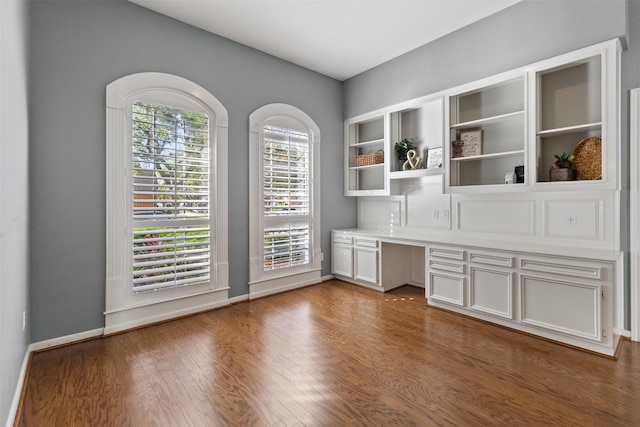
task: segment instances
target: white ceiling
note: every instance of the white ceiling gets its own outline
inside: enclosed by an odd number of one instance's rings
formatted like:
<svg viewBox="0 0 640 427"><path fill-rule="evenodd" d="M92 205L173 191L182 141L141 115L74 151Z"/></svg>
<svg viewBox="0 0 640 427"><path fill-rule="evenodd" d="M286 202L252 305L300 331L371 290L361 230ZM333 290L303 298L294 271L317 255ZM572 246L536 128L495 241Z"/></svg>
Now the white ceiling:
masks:
<svg viewBox="0 0 640 427"><path fill-rule="evenodd" d="M506 8L522 0L128 0L136 4L315 71L340 80L344 80L447 34Z"/></svg>

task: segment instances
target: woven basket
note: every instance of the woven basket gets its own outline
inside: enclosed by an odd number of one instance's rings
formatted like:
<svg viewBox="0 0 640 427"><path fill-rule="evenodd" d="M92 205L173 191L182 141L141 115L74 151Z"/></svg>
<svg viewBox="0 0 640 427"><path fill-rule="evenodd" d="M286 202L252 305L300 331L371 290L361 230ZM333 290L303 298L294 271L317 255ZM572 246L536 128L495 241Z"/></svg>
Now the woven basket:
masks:
<svg viewBox="0 0 640 427"><path fill-rule="evenodd" d="M355 156L355 166L364 166L377 164L384 163L384 154L381 150L377 152L370 153L364 154L360 154Z"/></svg>
<svg viewBox="0 0 640 427"><path fill-rule="evenodd" d="M598 136L594 137L585 138L576 145L573 151L574 161L577 171L577 180L598 180L602 178L602 162L601 137Z"/></svg>

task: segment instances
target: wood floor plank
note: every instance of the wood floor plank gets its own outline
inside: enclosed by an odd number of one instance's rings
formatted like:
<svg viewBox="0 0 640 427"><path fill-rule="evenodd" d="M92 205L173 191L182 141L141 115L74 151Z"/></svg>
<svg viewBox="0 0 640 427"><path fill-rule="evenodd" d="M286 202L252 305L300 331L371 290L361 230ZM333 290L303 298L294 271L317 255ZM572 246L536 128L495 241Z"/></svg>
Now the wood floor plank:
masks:
<svg viewBox="0 0 640 427"><path fill-rule="evenodd" d="M425 305L424 290L406 286L384 294L339 281L328 282L116 335L37 353L32 358L22 408L16 420L16 426L290 426L460 426L493 425L640 426L640 343L624 341L617 361L566 347Z"/></svg>

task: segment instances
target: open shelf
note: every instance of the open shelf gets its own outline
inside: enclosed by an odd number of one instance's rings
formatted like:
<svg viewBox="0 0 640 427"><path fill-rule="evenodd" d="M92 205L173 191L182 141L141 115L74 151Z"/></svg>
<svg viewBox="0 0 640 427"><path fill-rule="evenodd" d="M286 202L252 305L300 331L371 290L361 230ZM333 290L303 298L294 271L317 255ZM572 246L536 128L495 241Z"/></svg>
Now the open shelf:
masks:
<svg viewBox="0 0 640 427"><path fill-rule="evenodd" d="M504 123L524 117L524 110L521 110L501 115L489 117L472 121L454 124L450 125L452 129L458 129L479 127L483 125L487 125Z"/></svg>
<svg viewBox="0 0 640 427"><path fill-rule="evenodd" d="M603 135L602 110L603 88L602 55L595 55L538 71L535 76L538 87L536 103L539 116L535 148L536 169L535 177L536 183L549 183L549 168L555 161L554 155L565 153L572 154L577 144L585 138ZM603 163L602 157L596 161ZM603 146L607 142L603 140Z"/></svg>
<svg viewBox="0 0 640 427"><path fill-rule="evenodd" d="M396 171L390 173L390 179L401 179L416 178L425 176L429 176L440 175L444 173L444 168L432 168L430 169L419 169L403 171Z"/></svg>
<svg viewBox="0 0 640 427"><path fill-rule="evenodd" d="M524 156L524 150L516 150L516 151L493 153L494 154L483 154L474 156L464 157L460 157L452 158L451 161L454 162L475 161L485 159L493 159L497 158L510 157L519 155Z"/></svg>
<svg viewBox="0 0 640 427"><path fill-rule="evenodd" d="M380 163L376 164L360 166L355 166L349 167L349 170L364 170L371 169L384 168L384 163Z"/></svg>
<svg viewBox="0 0 640 427"><path fill-rule="evenodd" d="M450 97L449 149L447 163L449 167L448 182L448 190L456 192L463 187L505 185L505 175L514 172L516 166L525 166L525 149L526 91L524 74L512 74L501 81L493 80L488 84ZM473 149L469 149L470 140L466 140L468 133L474 133Z"/></svg>
<svg viewBox="0 0 640 427"><path fill-rule="evenodd" d="M377 139L373 140L360 142L357 142L350 145L351 148L356 148L356 147L360 148L370 146L378 145L382 146L384 143L384 139Z"/></svg>

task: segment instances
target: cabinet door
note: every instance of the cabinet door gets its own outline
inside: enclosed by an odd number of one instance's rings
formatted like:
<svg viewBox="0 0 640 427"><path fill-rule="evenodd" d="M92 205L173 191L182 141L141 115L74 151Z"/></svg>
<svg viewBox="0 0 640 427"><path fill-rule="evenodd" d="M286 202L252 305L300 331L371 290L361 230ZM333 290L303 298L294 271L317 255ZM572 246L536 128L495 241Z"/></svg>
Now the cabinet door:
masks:
<svg viewBox="0 0 640 427"><path fill-rule="evenodd" d="M602 339L601 327L602 311L602 286L572 281L565 281L548 278L522 275L520 281L520 290L522 322L528 324L560 332L571 335L598 341Z"/></svg>
<svg viewBox="0 0 640 427"><path fill-rule="evenodd" d="M474 310L502 317L513 320L513 273L509 271L502 271L497 269L471 266L470 271L469 302L469 307Z"/></svg>
<svg viewBox="0 0 640 427"><path fill-rule="evenodd" d="M464 296L465 282L465 278L435 271L430 271L428 277L427 298L429 299L456 305L461 307L465 305Z"/></svg>
<svg viewBox="0 0 640 427"><path fill-rule="evenodd" d="M355 279L377 284L378 282L378 250L363 248L355 248L355 272L354 277Z"/></svg>
<svg viewBox="0 0 640 427"><path fill-rule="evenodd" d="M334 244L332 252L332 273L338 275L349 277L353 277L353 251L352 247L344 245L338 244Z"/></svg>

